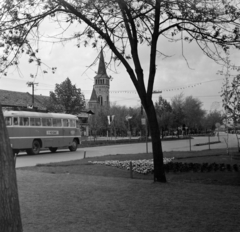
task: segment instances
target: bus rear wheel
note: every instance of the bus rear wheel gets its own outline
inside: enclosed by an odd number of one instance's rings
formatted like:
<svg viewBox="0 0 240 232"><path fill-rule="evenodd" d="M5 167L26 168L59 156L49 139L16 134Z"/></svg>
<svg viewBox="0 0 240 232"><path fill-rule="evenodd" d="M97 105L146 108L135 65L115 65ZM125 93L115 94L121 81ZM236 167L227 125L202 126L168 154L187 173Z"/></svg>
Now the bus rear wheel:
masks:
<svg viewBox="0 0 240 232"><path fill-rule="evenodd" d="M69 150L72 151L76 151L78 146L78 143L76 139L74 139L71 146L69 146Z"/></svg>
<svg viewBox="0 0 240 232"><path fill-rule="evenodd" d="M56 152L58 148L56 147L49 147L49 150L53 153L55 153Z"/></svg>
<svg viewBox="0 0 240 232"><path fill-rule="evenodd" d="M40 152L41 146L40 142L38 140L34 140L32 144L32 148L30 149L28 149L26 150L28 155L36 155Z"/></svg>

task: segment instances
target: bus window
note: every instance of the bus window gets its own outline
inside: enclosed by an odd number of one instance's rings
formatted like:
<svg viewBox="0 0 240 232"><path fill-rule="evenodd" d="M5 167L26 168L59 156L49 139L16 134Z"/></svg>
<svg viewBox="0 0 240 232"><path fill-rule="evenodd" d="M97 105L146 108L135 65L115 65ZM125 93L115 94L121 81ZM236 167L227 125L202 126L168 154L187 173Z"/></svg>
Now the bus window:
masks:
<svg viewBox="0 0 240 232"><path fill-rule="evenodd" d="M8 126L12 125L12 118L10 117L5 117L5 122L6 126Z"/></svg>
<svg viewBox="0 0 240 232"><path fill-rule="evenodd" d="M51 118L42 118L42 126L52 126L52 122Z"/></svg>
<svg viewBox="0 0 240 232"><path fill-rule="evenodd" d="M70 127L74 127L75 129L76 125L76 120L70 119Z"/></svg>
<svg viewBox="0 0 240 232"><path fill-rule="evenodd" d="M63 127L69 127L69 123L68 119L63 119Z"/></svg>
<svg viewBox="0 0 240 232"><path fill-rule="evenodd" d="M41 122L40 118L30 118L30 125L33 126L41 126Z"/></svg>
<svg viewBox="0 0 240 232"><path fill-rule="evenodd" d="M20 125L23 126L28 126L29 124L29 118L25 117L20 117Z"/></svg>
<svg viewBox="0 0 240 232"><path fill-rule="evenodd" d="M14 117L13 120L13 125L18 125L18 117Z"/></svg>
<svg viewBox="0 0 240 232"><path fill-rule="evenodd" d="M41 126L41 119L39 118L35 118L35 125L37 126Z"/></svg>
<svg viewBox="0 0 240 232"><path fill-rule="evenodd" d="M30 126L35 126L35 118L30 118Z"/></svg>
<svg viewBox="0 0 240 232"><path fill-rule="evenodd" d="M61 119L55 118L57 119L53 119L53 126L56 127L62 127L62 124Z"/></svg>

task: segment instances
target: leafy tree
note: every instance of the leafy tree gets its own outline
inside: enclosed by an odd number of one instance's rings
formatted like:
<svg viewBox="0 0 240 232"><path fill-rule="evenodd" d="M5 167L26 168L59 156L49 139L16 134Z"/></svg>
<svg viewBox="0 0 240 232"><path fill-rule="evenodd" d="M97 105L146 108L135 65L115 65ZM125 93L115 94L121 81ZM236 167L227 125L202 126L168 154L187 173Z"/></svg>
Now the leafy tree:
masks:
<svg viewBox="0 0 240 232"><path fill-rule="evenodd" d="M215 130L216 128L216 123L221 123L222 121L222 115L220 111L214 110L216 111L212 111L205 115L202 121L202 126L206 129L204 130L212 129L210 130Z"/></svg>
<svg viewBox="0 0 240 232"><path fill-rule="evenodd" d="M160 129L161 127L162 129L162 139L164 136L164 131L169 130L172 125L173 121L173 117L171 104L164 99L163 98L162 96L159 96L158 102L155 102L155 106L158 119Z"/></svg>
<svg viewBox="0 0 240 232"><path fill-rule="evenodd" d="M133 135L139 134L139 133L142 129L141 120L142 116L141 113L141 109L138 107L129 107L127 113L127 115L126 114L125 119L128 114L131 118L129 122L130 130ZM125 121L127 125L127 120L125 120Z"/></svg>
<svg viewBox="0 0 240 232"><path fill-rule="evenodd" d="M205 113L205 112L202 108L202 102L198 99L191 96L189 96L185 98L183 105L184 120L184 124L191 129L194 129L195 131L200 127L202 118L204 117Z"/></svg>
<svg viewBox="0 0 240 232"><path fill-rule="evenodd" d="M227 124L231 124L228 122L232 122L233 127L237 138L238 146L238 150L240 153L240 146L238 136L236 132L236 127L240 122L240 75L236 75L231 83L229 83L229 75L230 77L229 70L229 61L228 59L228 63L226 75L226 80L224 84L223 83L222 94L222 100L224 111L225 109L224 118Z"/></svg>
<svg viewBox="0 0 240 232"><path fill-rule="evenodd" d="M173 97L171 102L173 117L173 127L177 129L179 136L179 130L178 128L183 126L184 122L184 118L185 118L183 107L184 107L184 97L182 93Z"/></svg>
<svg viewBox="0 0 240 232"><path fill-rule="evenodd" d="M0 5L1 9L0 13L1 19L0 27L1 31L0 38L1 44L4 48L1 58L2 73L6 73L6 69L13 65L18 65L21 54L25 53L29 55L29 62L32 63L36 62L38 66L42 64L42 60L38 57L37 50L32 47L35 41L41 39L40 27L45 18L56 21L61 25L64 33L65 29L64 25L78 24L83 23L81 27L75 32L71 38L64 38L63 34L59 34L58 40L64 41L67 39L76 39L78 47L82 41L86 47L90 43L93 47L97 47L100 39L103 45L109 47L112 52L111 58L116 61L120 61L126 69L135 87L147 115L152 138L152 142L154 163L154 181L166 182L163 163L163 156L160 138L160 132L159 128L152 96L156 71L156 57L159 38L168 38L173 41L180 41L183 48L183 41L190 42L195 41L202 51L209 57L218 62L223 61L220 50L227 51L231 45L239 49L239 30L238 26L240 15L238 5L233 1L228 0L224 1L181 0L177 1L173 0L93 0L88 1L52 0L53 1L45 0L17 0L11 1L7 0L3 0ZM149 66L148 79L144 79L144 71L140 60L139 51L140 45L145 42L149 47Z"/></svg>
<svg viewBox="0 0 240 232"><path fill-rule="evenodd" d="M109 113L108 115L114 115L114 120L111 124L110 126L113 130L115 129L117 135L123 135L127 134L127 130L128 130L126 122L126 116L128 113L128 108L124 106L120 106L115 103L110 104Z"/></svg>
<svg viewBox="0 0 240 232"><path fill-rule="evenodd" d="M120 106L115 103L113 103L108 107L97 107L92 111L94 111L94 115L90 117L89 122L91 129L94 129L97 133L97 135L104 134L105 136L107 130L113 134L114 136L116 131L116 135L126 135L127 133L128 128L128 124L126 120L126 116L129 115L132 117L130 123L130 127L131 131L137 132L141 131L141 120L140 109L138 108L128 108L124 106ZM114 115L114 119L109 126L107 116L111 116Z"/></svg>
<svg viewBox="0 0 240 232"><path fill-rule="evenodd" d="M62 112L70 114L78 114L85 106L85 100L84 96L81 92L81 89L77 88L76 85L72 85L71 80L68 78L60 84L56 84L54 92L50 92L50 98L49 103L47 107L49 111L58 112Z"/></svg>
<svg viewBox="0 0 240 232"><path fill-rule="evenodd" d="M223 100L223 106L225 110L227 119L232 119L235 125L238 121L240 117L240 75L238 75L234 77L232 83L231 81L230 85L228 80L224 83L223 88L222 94Z"/></svg>
<svg viewBox="0 0 240 232"><path fill-rule="evenodd" d="M161 96L159 96L159 98L157 102L155 102L155 106L157 113L161 114L165 112L171 112L172 110L171 104Z"/></svg>
<svg viewBox="0 0 240 232"><path fill-rule="evenodd" d="M89 117L89 127L90 125L91 134L96 138L97 135L106 135L108 127L108 123L107 119L108 111L109 111L108 106L97 106L93 109L94 115L91 115L90 119Z"/></svg>

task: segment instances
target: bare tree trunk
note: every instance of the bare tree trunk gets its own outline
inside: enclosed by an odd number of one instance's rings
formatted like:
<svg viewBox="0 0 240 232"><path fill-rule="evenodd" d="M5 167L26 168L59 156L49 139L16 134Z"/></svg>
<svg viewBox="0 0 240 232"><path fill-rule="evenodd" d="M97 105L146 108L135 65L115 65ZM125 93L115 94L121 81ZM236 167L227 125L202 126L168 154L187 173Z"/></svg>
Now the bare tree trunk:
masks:
<svg viewBox="0 0 240 232"><path fill-rule="evenodd" d="M22 232L22 224L21 219L19 202L17 184L15 165L13 153L11 148L9 139L7 129L5 125L1 107L0 104L0 232Z"/></svg>
<svg viewBox="0 0 240 232"><path fill-rule="evenodd" d="M152 100L151 103L145 110L148 118L149 125L152 141L153 158L154 164L154 182L166 182L166 178L164 169L163 158L163 154L160 136L160 130L159 128L155 110Z"/></svg>

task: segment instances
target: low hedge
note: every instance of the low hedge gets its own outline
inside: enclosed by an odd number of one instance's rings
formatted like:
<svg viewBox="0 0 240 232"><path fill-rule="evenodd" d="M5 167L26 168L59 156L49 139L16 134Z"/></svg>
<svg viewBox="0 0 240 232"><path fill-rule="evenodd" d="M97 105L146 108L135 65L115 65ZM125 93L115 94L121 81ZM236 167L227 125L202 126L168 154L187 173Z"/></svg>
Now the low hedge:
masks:
<svg viewBox="0 0 240 232"><path fill-rule="evenodd" d="M236 164L230 165L232 164L219 163L221 164L215 163L201 163L203 164L197 163L191 163L173 162L173 158L164 158L164 165L165 171L166 173L171 172L177 173L186 172L211 172L222 171L222 172L226 171L231 172L239 172L240 170L240 165ZM146 174L153 173L154 169L153 164L153 160L151 159L149 160L133 160L121 161L117 160L99 161L89 161L89 163L94 164L99 164L104 165L111 166L123 169L130 170L130 161L132 164L132 171L142 174Z"/></svg>
<svg viewBox="0 0 240 232"><path fill-rule="evenodd" d="M80 147L86 147L99 146L103 146L119 144L140 143L146 142L146 138L141 137L143 138L139 138L123 139L119 139L115 140L115 138L112 138L112 140L100 140L96 139L95 141L93 140L83 140L79 146ZM184 140L189 139L189 137L185 137L175 138L176 137L171 138L167 137L169 138L160 139L163 141ZM150 142L152 141L151 138L148 138L148 142Z"/></svg>

